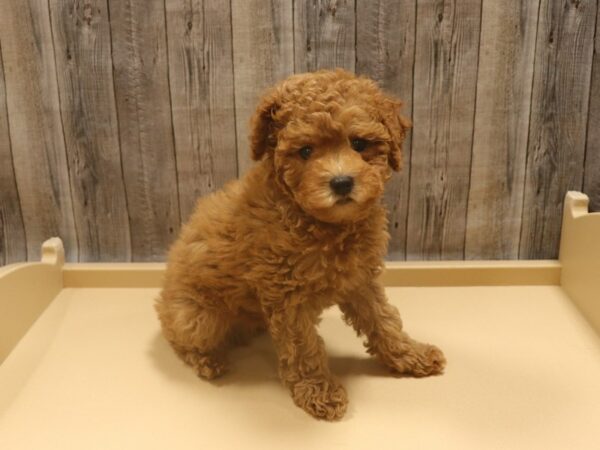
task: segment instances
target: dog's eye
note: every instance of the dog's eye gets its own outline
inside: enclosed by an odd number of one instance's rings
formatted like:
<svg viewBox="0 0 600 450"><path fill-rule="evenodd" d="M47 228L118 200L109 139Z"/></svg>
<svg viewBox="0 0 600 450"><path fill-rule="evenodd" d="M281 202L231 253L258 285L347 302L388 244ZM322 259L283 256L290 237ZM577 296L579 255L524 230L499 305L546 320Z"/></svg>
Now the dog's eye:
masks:
<svg viewBox="0 0 600 450"><path fill-rule="evenodd" d="M303 146L299 151L300 156L305 160L307 160L310 156L312 153L313 149L309 146Z"/></svg>
<svg viewBox="0 0 600 450"><path fill-rule="evenodd" d="M364 151L367 147L369 143L368 141L364 139L357 138L351 140L351 146L355 151L360 152Z"/></svg>

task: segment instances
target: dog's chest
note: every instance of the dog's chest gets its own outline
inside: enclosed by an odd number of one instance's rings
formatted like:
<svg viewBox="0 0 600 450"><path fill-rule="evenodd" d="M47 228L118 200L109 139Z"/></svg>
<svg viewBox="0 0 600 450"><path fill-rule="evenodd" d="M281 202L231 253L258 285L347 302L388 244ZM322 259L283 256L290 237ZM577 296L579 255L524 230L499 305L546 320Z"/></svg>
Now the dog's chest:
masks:
<svg viewBox="0 0 600 450"><path fill-rule="evenodd" d="M296 247L296 251L289 255L287 262L291 277L296 281L312 292L343 291L350 290L364 283L368 277L372 277L374 273L378 273L381 267L381 258L375 255L379 255L379 249L366 248L360 241L351 236L345 239L310 241L299 242Z"/></svg>

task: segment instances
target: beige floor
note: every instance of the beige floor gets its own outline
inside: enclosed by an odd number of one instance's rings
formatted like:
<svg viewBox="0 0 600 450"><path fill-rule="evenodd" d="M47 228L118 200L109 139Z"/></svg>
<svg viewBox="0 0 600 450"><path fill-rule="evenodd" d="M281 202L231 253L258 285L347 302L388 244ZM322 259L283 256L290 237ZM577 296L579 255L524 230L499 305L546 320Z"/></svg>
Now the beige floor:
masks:
<svg viewBox="0 0 600 450"><path fill-rule="evenodd" d="M0 449L9 449L317 449L600 449L600 341L564 295L559 286L519 287L389 288L389 295L400 308L408 331L415 337L438 344L445 351L449 364L445 375L427 379L393 378L363 352L360 341L341 321L336 310L327 311L321 327L331 358L332 368L346 383L351 402L347 417L340 423L317 422L295 407L277 379L275 355L266 336L232 354L232 372L215 385L200 380L174 356L161 337L151 306L156 289L65 289L0 368Z"/></svg>

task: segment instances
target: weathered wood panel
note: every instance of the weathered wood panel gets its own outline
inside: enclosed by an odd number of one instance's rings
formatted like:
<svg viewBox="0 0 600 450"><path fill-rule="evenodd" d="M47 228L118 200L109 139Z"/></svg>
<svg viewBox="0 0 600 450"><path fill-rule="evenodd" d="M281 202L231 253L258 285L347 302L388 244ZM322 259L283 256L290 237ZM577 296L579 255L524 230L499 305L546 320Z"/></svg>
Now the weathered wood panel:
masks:
<svg viewBox="0 0 600 450"><path fill-rule="evenodd" d="M164 0L109 0L114 72L114 79L117 109L120 128L120 140L131 230L132 254L134 260L163 260L167 248L178 233L180 221L177 186L177 179L168 77Z"/></svg>
<svg viewBox="0 0 600 450"><path fill-rule="evenodd" d="M234 72L238 161L238 174L243 174L251 165L248 142L248 123L260 97L265 89L293 73L294 68L293 47L293 27L292 2L284 2L276 0L232 0L232 19Z"/></svg>
<svg viewBox="0 0 600 450"><path fill-rule="evenodd" d="M590 93L589 116L587 130L587 139L585 160L584 185L583 191L590 197L590 211L600 211L600 8L598 8L597 14L592 69L592 77Z"/></svg>
<svg viewBox="0 0 600 450"><path fill-rule="evenodd" d="M26 248L26 240L18 192L14 173L8 123L8 115L6 107L5 85L1 46L0 47L0 265L26 260L27 255Z"/></svg>
<svg viewBox="0 0 600 450"><path fill-rule="evenodd" d="M561 223L563 198L568 189L581 190L583 180L583 166L589 94L595 20L597 4L592 0L564 1L544 0L541 5L537 36L532 102L520 247L521 259L557 258Z"/></svg>
<svg viewBox="0 0 600 450"><path fill-rule="evenodd" d="M591 209L600 210L600 12L595 0L461 0L230 0L3 0L0 15L0 264L25 259L38 260L41 241L58 234L65 242L69 260L163 260L168 247L199 198L249 169L248 120L264 90L294 72L342 67L374 78L384 89L405 101L403 114L413 119L414 128L404 145L404 171L388 183L385 200L390 210L390 259L445 259L550 258L557 254L563 196L567 189L582 189L591 197Z"/></svg>
<svg viewBox="0 0 600 450"><path fill-rule="evenodd" d="M129 226L121 160L112 73L110 30L106 0L50 0L50 12L57 71L61 113L68 159L76 226L79 240L79 261L127 261L131 259L131 248Z"/></svg>
<svg viewBox="0 0 600 450"><path fill-rule="evenodd" d="M539 0L509 0L504 2L483 2L476 110L469 199L468 203L465 251L465 259L518 259L529 120Z"/></svg>
<svg viewBox="0 0 600 450"><path fill-rule="evenodd" d="M14 167L27 239L28 257L33 260L39 259L41 243L50 236L60 236L65 245L67 259L75 262L78 258L78 245L74 221L64 140L60 116L54 55L47 0L33 0L25 2L19 0L4 0L2 4L0 19L0 37L6 84L6 102L8 114Z"/></svg>
<svg viewBox="0 0 600 450"><path fill-rule="evenodd" d="M296 73L325 69L343 68L351 71L355 70L356 48L355 41L356 33L355 0L294 0L294 69Z"/></svg>
<svg viewBox="0 0 600 450"><path fill-rule="evenodd" d="M234 98L230 3L219 0L166 0L170 85L177 160L181 219L186 220L193 210L197 198L222 187L224 183L237 177L237 161L235 127L235 109Z"/></svg>
<svg viewBox="0 0 600 450"><path fill-rule="evenodd" d="M469 182L480 29L481 0L449 1L426 0L417 2L417 12L413 120L413 150L411 160L411 172L408 225L407 259L460 259L464 257L465 221Z"/></svg>
<svg viewBox="0 0 600 450"><path fill-rule="evenodd" d="M356 73L370 77L377 81L382 88L402 100L404 105L401 113L407 117L412 117L413 101L413 74L415 47L416 0L357 0L356 26L357 30L356 45ZM402 172L394 176L388 183L386 188L385 201L389 210L389 230L391 237L388 258L395 260L406 259L407 229L407 219L412 139L412 133L408 134L403 146L404 166Z"/></svg>

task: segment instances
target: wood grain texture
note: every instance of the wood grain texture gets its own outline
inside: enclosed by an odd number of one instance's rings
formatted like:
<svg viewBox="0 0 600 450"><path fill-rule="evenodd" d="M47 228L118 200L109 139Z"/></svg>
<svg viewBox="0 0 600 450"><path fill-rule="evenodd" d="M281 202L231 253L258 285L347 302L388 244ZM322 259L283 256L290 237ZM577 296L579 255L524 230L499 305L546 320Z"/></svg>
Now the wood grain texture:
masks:
<svg viewBox="0 0 600 450"><path fill-rule="evenodd" d="M379 0L375 1L365 0L357 0L356 26L357 30L356 47L356 72L376 80L383 89L403 101L402 115L412 118L413 100L413 76L415 44L416 0ZM386 187L385 202L389 210L389 231L391 236L388 257L393 260L401 260L406 259L408 197L409 191L411 150L412 146L412 134L409 133L403 145L404 166L401 173L394 175Z"/></svg>
<svg viewBox="0 0 600 450"><path fill-rule="evenodd" d="M294 0L294 72L299 73L321 69L328 69L343 68L350 71L355 71L356 47L355 41L356 31L355 0Z"/></svg>
<svg viewBox="0 0 600 450"><path fill-rule="evenodd" d="M41 243L51 236L59 236L65 245L67 259L75 262L78 258L78 245L74 221L64 140L59 108L56 72L48 6L46 0L4 0L2 4L2 12L0 16L0 37L6 86L6 104L8 112L14 167L27 239L28 259L39 260Z"/></svg>
<svg viewBox="0 0 600 450"><path fill-rule="evenodd" d="M131 261L131 243L119 143L119 138L113 87L110 30L106 0L51 0L49 4L54 44L61 113L68 159L76 226L79 240L79 261Z"/></svg>
<svg viewBox="0 0 600 450"><path fill-rule="evenodd" d="M468 0L457 2L446 0L426 0L417 2L417 21L413 116L414 120L408 224L407 259L460 259L464 257L465 221L469 182L479 43L481 0Z"/></svg>
<svg viewBox="0 0 600 450"><path fill-rule="evenodd" d="M170 85L177 163L181 217L185 221L194 209L197 198L222 187L224 183L237 177L234 95L230 3L218 0L166 0Z"/></svg>
<svg viewBox="0 0 600 450"><path fill-rule="evenodd" d="M587 137L585 161L584 174L584 183L583 192L589 196L590 200L590 211L600 211L600 8L598 8L597 15L592 67L592 74L587 132Z"/></svg>
<svg viewBox="0 0 600 450"><path fill-rule="evenodd" d="M404 101L403 115L413 118L414 127L404 145L404 170L389 182L384 199L390 210L390 259L507 259L556 258L564 193L569 189L583 190L591 197L590 209L600 211L600 5L592 0L176 0L3 0L0 9L0 263L39 259L41 242L53 235L63 238L69 261L163 260L169 245L198 199L249 169L248 122L264 90L293 73L340 66L375 79L387 91Z"/></svg>
<svg viewBox="0 0 600 450"><path fill-rule="evenodd" d="M523 259L556 258L558 253L563 201L566 190L582 190L585 142L589 95L595 21L597 4L594 0L557 1L544 0L541 4L537 38L532 99L522 225L519 256Z"/></svg>
<svg viewBox="0 0 600 450"><path fill-rule="evenodd" d="M232 19L234 74L238 160L238 175L245 173L252 163L249 153L248 138L248 123L260 97L268 87L292 74L294 69L293 46L293 27L292 2L275 0L232 0Z"/></svg>
<svg viewBox="0 0 600 450"><path fill-rule="evenodd" d="M109 0L114 72L114 79L117 109L120 128L120 140L130 222L133 260L148 261L164 260L168 246L178 233L180 218L178 200L176 168L168 76L164 2L160 0Z"/></svg>
<svg viewBox="0 0 600 450"><path fill-rule="evenodd" d="M477 86L477 98L466 233L465 259L518 259L530 108L539 2L535 0L509 0L504 2L483 2L479 64Z"/></svg>
<svg viewBox="0 0 600 450"><path fill-rule="evenodd" d="M14 173L9 132L8 117L6 106L6 96L1 46L0 44L0 265L27 260L26 239L18 192Z"/></svg>

